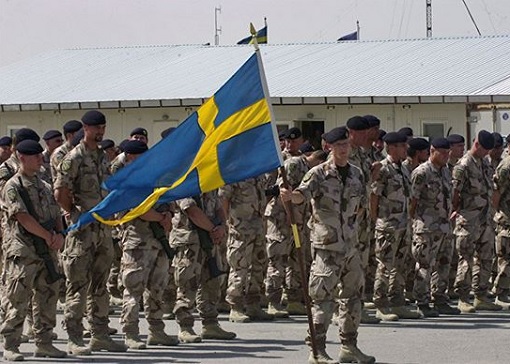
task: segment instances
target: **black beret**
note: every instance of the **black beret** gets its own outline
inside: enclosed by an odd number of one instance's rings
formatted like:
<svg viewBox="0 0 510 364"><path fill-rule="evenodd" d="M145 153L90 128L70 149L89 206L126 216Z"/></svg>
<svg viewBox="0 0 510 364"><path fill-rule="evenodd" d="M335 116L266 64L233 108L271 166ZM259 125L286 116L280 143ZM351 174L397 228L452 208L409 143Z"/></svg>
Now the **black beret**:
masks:
<svg viewBox="0 0 510 364"><path fill-rule="evenodd" d="M366 130L372 127L370 125L369 123L364 117L358 116L354 116L347 120L347 121L346 125L349 130Z"/></svg>
<svg viewBox="0 0 510 364"><path fill-rule="evenodd" d="M12 138L8 136L4 136L0 138L0 146L11 146L12 144Z"/></svg>
<svg viewBox="0 0 510 364"><path fill-rule="evenodd" d="M124 152L127 154L141 154L148 150L148 148L147 144L139 140L128 140L124 146Z"/></svg>
<svg viewBox="0 0 510 364"><path fill-rule="evenodd" d="M81 129L83 125L82 124L80 121L76 120L71 120L69 121L68 121L64 124L63 129L64 133L73 133Z"/></svg>
<svg viewBox="0 0 510 364"><path fill-rule="evenodd" d="M82 117L81 119L83 123L83 124L93 126L98 125L102 125L106 124L106 119L103 113L100 112L96 110L90 110L92 111L87 111Z"/></svg>
<svg viewBox="0 0 510 364"><path fill-rule="evenodd" d="M172 133L176 128L174 127L170 127L162 131L160 135L161 135L161 138L164 138Z"/></svg>
<svg viewBox="0 0 510 364"><path fill-rule="evenodd" d="M503 139L500 133L494 132L493 131L494 143L494 148L498 148L502 146L503 146Z"/></svg>
<svg viewBox="0 0 510 364"><path fill-rule="evenodd" d="M407 137L413 137L414 133L413 134L413 129L409 127L404 127L400 129L399 128L398 133L404 134Z"/></svg>
<svg viewBox="0 0 510 364"><path fill-rule="evenodd" d="M148 135L148 133L146 129L139 127L138 127L131 131L130 136L138 135L142 135L147 137Z"/></svg>
<svg viewBox="0 0 510 364"><path fill-rule="evenodd" d="M383 141L388 145L400 143L406 143L407 139L406 135L396 132L389 132L383 137Z"/></svg>
<svg viewBox="0 0 510 364"><path fill-rule="evenodd" d="M33 130L29 128L21 128L15 132L15 143L17 144L24 140L33 140L39 143L40 139L40 138L38 134Z"/></svg>
<svg viewBox="0 0 510 364"><path fill-rule="evenodd" d="M99 147L104 150L114 147L115 145L114 141L110 139L104 139L99 143Z"/></svg>
<svg viewBox="0 0 510 364"><path fill-rule="evenodd" d="M379 131L379 135L378 140L383 140L384 136L387 134L386 131L385 131L381 129Z"/></svg>
<svg viewBox="0 0 510 364"><path fill-rule="evenodd" d="M62 137L62 133L60 131L56 130L47 130L43 136L43 140L48 140L52 139L56 137Z"/></svg>
<svg viewBox="0 0 510 364"><path fill-rule="evenodd" d="M279 131L278 138L279 136L279 140L284 140L286 136L287 132L287 130L285 130L280 132Z"/></svg>
<svg viewBox="0 0 510 364"><path fill-rule="evenodd" d="M84 137L84 132L83 128L79 130L74 134L74 135L71 141L71 144L73 147L77 146Z"/></svg>
<svg viewBox="0 0 510 364"><path fill-rule="evenodd" d="M380 119L373 115L367 115L363 116L367 121L370 127L373 127L380 126Z"/></svg>
<svg viewBox="0 0 510 364"><path fill-rule="evenodd" d="M480 145L485 149L489 150L494 148L495 141L492 133L489 132L485 130L481 130L478 134L478 135L477 139Z"/></svg>
<svg viewBox="0 0 510 364"><path fill-rule="evenodd" d="M27 139L20 142L16 145L16 149L20 154L29 155L34 155L42 153L44 150L43 148L37 141L29 139Z"/></svg>
<svg viewBox="0 0 510 364"><path fill-rule="evenodd" d="M297 127L293 127L286 131L286 133L285 138L288 139L292 140L297 139L302 136L302 134L301 130Z"/></svg>
<svg viewBox="0 0 510 364"><path fill-rule="evenodd" d="M420 138L414 138L408 141L409 148L413 150L418 151L426 150L430 148L430 144L426 139Z"/></svg>
<svg viewBox="0 0 510 364"><path fill-rule="evenodd" d="M349 133L348 129L344 126L340 127L337 127L322 135L322 137L326 142L330 144L335 142L339 140L344 140L348 139Z"/></svg>
<svg viewBox="0 0 510 364"><path fill-rule="evenodd" d="M305 153L309 153L314 151L315 149L312 144L308 143L310 142L306 142L299 147L299 151L304 154Z"/></svg>
<svg viewBox="0 0 510 364"><path fill-rule="evenodd" d="M450 134L447 138L448 142L449 140L450 145L455 144L465 143L465 139L462 135L456 134Z"/></svg>
<svg viewBox="0 0 510 364"><path fill-rule="evenodd" d="M127 142L129 142L129 139L125 139L118 144L118 148L123 152L125 151L124 149Z"/></svg>
<svg viewBox="0 0 510 364"><path fill-rule="evenodd" d="M450 143L447 138L439 137L432 139L431 143L430 143L434 148L439 149L450 149Z"/></svg>

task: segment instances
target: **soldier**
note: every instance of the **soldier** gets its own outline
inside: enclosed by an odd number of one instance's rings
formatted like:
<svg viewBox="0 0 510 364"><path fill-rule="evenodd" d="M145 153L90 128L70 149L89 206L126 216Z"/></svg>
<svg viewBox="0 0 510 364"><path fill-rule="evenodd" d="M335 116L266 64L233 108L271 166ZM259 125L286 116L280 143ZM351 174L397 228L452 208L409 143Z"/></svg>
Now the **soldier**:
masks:
<svg viewBox="0 0 510 364"><path fill-rule="evenodd" d="M432 144L429 161L418 166L413 172L411 177L412 185L411 189L410 214L412 221L412 253L416 263L414 287L413 293L417 303L419 312L425 317L433 317L443 314L455 315L460 313L459 309L448 306L448 297L446 293L451 259L453 248L453 243L450 237L452 231L450 223L451 197L451 174L446 165L449 157L450 147L448 140L444 138L434 138ZM434 303L434 308L429 307L431 293Z"/></svg>
<svg viewBox="0 0 510 364"><path fill-rule="evenodd" d="M61 146L63 142L62 135L61 131L55 130L48 130L43 136L44 142L45 140L46 148L43 153L43 173L41 177L47 182L51 184L53 182L52 178L50 162L51 156L57 148Z"/></svg>
<svg viewBox="0 0 510 364"><path fill-rule="evenodd" d="M406 169L408 174L411 175L412 171L419 165L427 161L429 157L430 151L430 143L423 138L414 138L409 140L408 141L407 158L402 162L402 166Z"/></svg>
<svg viewBox="0 0 510 364"><path fill-rule="evenodd" d="M490 213L493 183L489 165L485 157L494 146L494 139L491 133L481 129L469 152L461 158L455 166L453 172L452 218L457 222L454 231L459 259L455 284L455 290L459 297L458 307L462 312L469 313L479 310L500 310L501 306L492 303L487 296L491 271L492 260L494 252L494 238ZM469 294L471 288L475 294L474 306L469 303Z"/></svg>
<svg viewBox="0 0 510 364"><path fill-rule="evenodd" d="M18 351L23 325L30 301L33 305L33 327L36 347L34 355L40 357L62 358L66 356L65 352L59 350L52 345L52 332L56 322L56 305L58 294L58 286L51 276L46 264L55 264L55 253L48 254L48 248L56 251L62 247L65 238L59 233L54 232L62 230L62 222L59 209L54 200L51 187L37 176L37 172L41 169L43 148L35 140L25 140L17 143L16 148L20 164L19 170L5 185L2 198L6 206L6 227L3 246L5 257L5 290L2 304L5 315L0 331L4 339L4 359L10 361L22 361L25 357ZM46 256L42 256L38 249L46 249Z"/></svg>
<svg viewBox="0 0 510 364"><path fill-rule="evenodd" d="M401 134L405 135L408 142L414 138L414 132L412 128L410 127L403 127L397 131L400 135Z"/></svg>
<svg viewBox="0 0 510 364"><path fill-rule="evenodd" d="M114 141L110 139L103 139L99 145L100 149L104 151L107 156L108 161L112 162L116 158L118 154L118 150L116 146Z"/></svg>
<svg viewBox="0 0 510 364"><path fill-rule="evenodd" d="M490 151L487 157L486 157L488 160L493 172L494 173L499 164L502 160L502 155L504 150L504 146L503 139L500 133L494 132L492 134L494 138L494 148L490 150Z"/></svg>
<svg viewBox="0 0 510 364"><path fill-rule="evenodd" d="M312 352L309 357L308 363L335 363L326 352L326 335L337 301L339 305L339 323L341 347L339 356L340 362L374 363L376 358L364 354L357 347L358 327L361 319L363 274L359 254L356 248L357 240L358 216L362 215L366 197L365 181L361 170L348 162L350 147L348 128L338 127L325 134L323 138L330 145L332 156L328 161L313 168L306 174L298 188L293 191L281 189L281 198L298 205L310 200L312 208L311 231L311 240L313 252L313 260L309 283L309 290L312 301L312 314L316 335L315 339L319 356L315 359ZM307 343L311 342L308 336ZM341 290L337 290L340 284Z"/></svg>
<svg viewBox="0 0 510 364"><path fill-rule="evenodd" d="M60 163L67 153L73 148L72 141L77 132L82 129L82 123L77 120L70 120L64 124L63 129L65 140L65 142L52 153L50 159L50 164L52 179L53 183L56 179L58 170Z"/></svg>
<svg viewBox="0 0 510 364"><path fill-rule="evenodd" d="M300 154L299 148L304 144L304 140L300 129L296 127L292 127L286 132L285 137L286 146L282 153L285 159L286 159L292 156L296 156Z"/></svg>
<svg viewBox="0 0 510 364"><path fill-rule="evenodd" d="M125 336L125 343L131 349L146 349L146 343L139 338L139 310L141 299L144 303L146 318L149 324L149 335L147 339L147 345L161 345L170 346L179 344L177 338L167 335L164 331L164 323L162 319L162 299L163 291L168 282L169 260L161 244L168 244L168 239L164 242L158 240L155 235L156 231L168 232L171 228L171 213L159 213L154 208L139 217L122 225L122 238L121 243L122 249L121 272L124 289L122 314L120 320ZM131 140L125 147L127 165L132 162L148 149L146 144L139 140ZM155 227L154 224L159 224L161 228Z"/></svg>
<svg viewBox="0 0 510 364"><path fill-rule="evenodd" d="M63 265L66 277L66 305L64 315L65 324L68 334L68 352L77 355L88 355L93 351L106 350L116 352L123 352L127 350L125 345L113 341L109 336L108 321L108 294L105 286L113 257L113 247L110 229L97 221L68 234L62 254ZM63 158L54 185L56 200L68 215L71 222L76 222L80 214L89 210L100 202L106 193L101 188L102 182L109 176L108 165L105 155L98 147L98 143L102 140L105 130L106 118L101 112L93 110L85 113L82 118L84 139ZM87 302L87 314L91 332L90 346L84 345L82 320L84 313Z"/></svg>
<svg viewBox="0 0 510 364"><path fill-rule="evenodd" d="M265 269L267 258L265 247L263 214L264 216L266 179L263 175L256 178L252 178L220 188L219 195L222 201L228 221L227 259L230 269L226 294L226 300L231 307L229 319L233 322L248 322L252 320L272 320L273 316L266 313L260 308L261 293L260 289L263 283Z"/></svg>
<svg viewBox="0 0 510 364"><path fill-rule="evenodd" d="M372 220L375 224L375 236L376 242L375 251L378 263L376 274L374 290L374 303L377 309L376 317L386 321L395 321L400 318L404 319L408 318L415 319L420 317L419 313L411 311L405 307L404 289L405 279L405 262L410 252L410 240L407 236L408 232L408 204L410 185L410 177L402 166L402 162L405 158L407 146L405 135L390 131L384 138L388 157L382 161L378 177L373 183L370 199Z"/></svg>
<svg viewBox="0 0 510 364"><path fill-rule="evenodd" d="M219 276L223 272L219 272L216 263L218 248L225 236L225 221L223 209L217 191L214 191L190 198L184 198L173 203L175 209L170 236L171 247L177 250L173 262L175 269L175 282L177 286L177 296L174 313L180 329L178 337L181 342L192 343L201 342L202 339L234 339L236 334L222 329L218 322L218 316L217 305L221 294ZM201 337L197 335L193 329L194 320L192 312L195 302L203 325Z"/></svg>
<svg viewBox="0 0 510 364"><path fill-rule="evenodd" d="M377 140L372 144L375 149L375 153L374 154L375 158L377 161L381 161L386 158L386 155L384 151L384 143L383 139L387 132L383 130L379 130L379 135Z"/></svg>
<svg viewBox="0 0 510 364"><path fill-rule="evenodd" d="M496 223L496 234L495 249L497 261L497 274L494 282L494 286L493 290L496 295L496 299L495 303L506 309L510 309L510 300L508 296L510 292L510 156L506 156L498 166L494 178L494 182L495 188L493 200L494 208L496 212L494 220Z"/></svg>
<svg viewBox="0 0 510 364"><path fill-rule="evenodd" d="M0 164L7 160L10 157L12 153L12 148L11 150L12 144L12 138L8 136L4 136L0 138Z"/></svg>
<svg viewBox="0 0 510 364"><path fill-rule="evenodd" d="M131 131L129 140L138 140L143 142L146 144L148 144L148 133L146 129L141 127L137 127Z"/></svg>

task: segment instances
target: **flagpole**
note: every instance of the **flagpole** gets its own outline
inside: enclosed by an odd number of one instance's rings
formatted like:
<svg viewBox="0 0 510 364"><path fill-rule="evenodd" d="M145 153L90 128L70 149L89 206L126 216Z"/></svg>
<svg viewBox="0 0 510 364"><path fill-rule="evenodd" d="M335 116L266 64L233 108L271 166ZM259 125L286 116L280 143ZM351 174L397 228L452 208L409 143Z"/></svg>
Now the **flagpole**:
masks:
<svg viewBox="0 0 510 364"><path fill-rule="evenodd" d="M360 40L360 29L359 20L356 21L357 31L357 40Z"/></svg>
<svg viewBox="0 0 510 364"><path fill-rule="evenodd" d="M284 205L286 212L289 217L294 238L294 242L298 258L303 296L306 309L309 329L311 347L313 356L317 361L318 355L316 340L316 335L311 308L311 304L308 289L308 282L301 243L299 232L296 222L293 206L291 201L286 201ZM273 121L275 120L273 111L269 96L267 82L260 54L260 50L257 39L257 31L251 22L250 24L250 32L252 36L254 46L261 74L262 87L267 101L270 112L274 138L280 160L280 165L283 165L283 160L279 143L276 137L276 127ZM291 188L288 182L286 172L283 166L279 168L279 172L282 177L283 183L283 187L289 189Z"/></svg>

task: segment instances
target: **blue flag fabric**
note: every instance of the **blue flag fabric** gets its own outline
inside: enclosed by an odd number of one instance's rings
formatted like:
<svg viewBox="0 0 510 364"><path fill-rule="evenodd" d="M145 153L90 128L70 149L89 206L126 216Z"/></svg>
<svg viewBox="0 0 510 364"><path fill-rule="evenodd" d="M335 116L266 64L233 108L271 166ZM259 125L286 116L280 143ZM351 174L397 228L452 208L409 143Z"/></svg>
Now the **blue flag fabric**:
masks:
<svg viewBox="0 0 510 364"><path fill-rule="evenodd" d="M67 230L69 231L98 220L104 222L114 214L132 209L131 212L147 204L149 209L156 202L162 203L214 190L226 184L234 183L275 169L282 165L281 154L276 129L271 121L272 116L264 79L259 51L248 59L245 64L209 99L167 136L134 161L106 180L103 187L110 191L105 199L89 211L80 216L79 220ZM111 223L113 226L128 220ZM149 207L147 201L153 199Z"/></svg>
<svg viewBox="0 0 510 364"><path fill-rule="evenodd" d="M259 30L256 35L258 45L259 44L267 44L267 24L266 26ZM253 36L249 36L245 38L236 43L239 44L252 44L253 42Z"/></svg>
<svg viewBox="0 0 510 364"><path fill-rule="evenodd" d="M336 40L339 41L349 41L358 40L358 33L356 30L355 32L347 34L343 36Z"/></svg>

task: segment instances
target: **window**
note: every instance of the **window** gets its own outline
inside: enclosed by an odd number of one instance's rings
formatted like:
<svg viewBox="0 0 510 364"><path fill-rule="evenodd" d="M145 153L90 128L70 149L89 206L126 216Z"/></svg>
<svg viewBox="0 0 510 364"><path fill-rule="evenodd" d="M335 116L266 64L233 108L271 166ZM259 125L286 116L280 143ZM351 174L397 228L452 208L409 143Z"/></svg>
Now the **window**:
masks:
<svg viewBox="0 0 510 364"><path fill-rule="evenodd" d="M430 139L437 137L444 137L445 135L445 127L444 123L440 122L423 122L422 127L423 129L423 133L422 133L424 137L428 137Z"/></svg>

